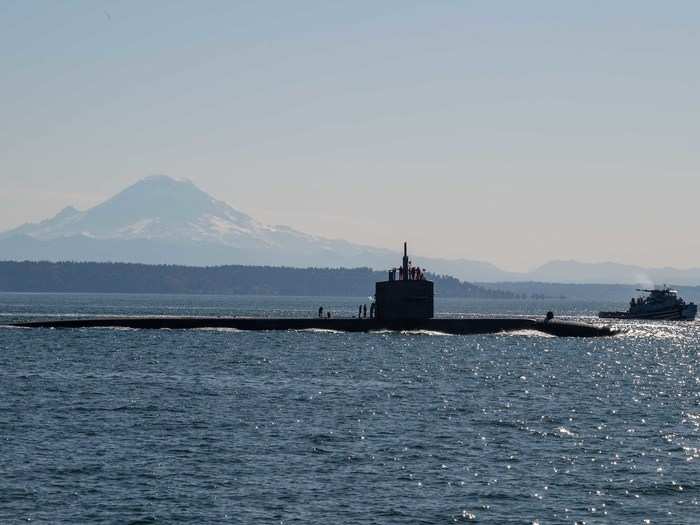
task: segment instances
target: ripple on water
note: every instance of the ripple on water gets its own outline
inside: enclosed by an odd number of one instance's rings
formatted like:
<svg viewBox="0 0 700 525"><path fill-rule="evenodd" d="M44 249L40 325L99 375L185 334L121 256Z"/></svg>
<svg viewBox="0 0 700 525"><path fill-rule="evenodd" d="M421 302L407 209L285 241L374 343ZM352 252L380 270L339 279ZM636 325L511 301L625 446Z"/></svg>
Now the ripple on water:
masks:
<svg viewBox="0 0 700 525"><path fill-rule="evenodd" d="M700 412L697 401L699 332L697 323L622 323L629 331L620 337L601 339L561 339L530 333L446 337L433 334L357 334L172 331L55 330L0 330L0 430L2 434L3 484L0 494L0 522L71 523L338 522L367 523L415 522L540 523L697 523L698 498L697 463L700 458ZM97 311L100 300L93 299L84 309ZM138 307L159 314L155 304ZM271 309L283 308L271 298Z"/></svg>

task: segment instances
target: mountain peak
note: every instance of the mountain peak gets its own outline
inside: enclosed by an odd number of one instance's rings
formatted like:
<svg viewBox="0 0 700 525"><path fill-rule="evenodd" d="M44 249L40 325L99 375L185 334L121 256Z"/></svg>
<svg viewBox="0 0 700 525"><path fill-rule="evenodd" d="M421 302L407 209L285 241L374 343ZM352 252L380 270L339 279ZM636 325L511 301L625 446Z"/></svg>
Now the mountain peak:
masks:
<svg viewBox="0 0 700 525"><path fill-rule="evenodd" d="M175 178L164 174L152 174L141 179L140 182L149 181L177 181L179 180Z"/></svg>
<svg viewBox="0 0 700 525"><path fill-rule="evenodd" d="M140 185L186 185L195 186L193 182L189 179L180 179L172 177L167 175L161 174L155 174L144 177L131 186Z"/></svg>
<svg viewBox="0 0 700 525"><path fill-rule="evenodd" d="M79 235L98 239L185 239L225 243L238 242L242 234L251 234L264 228L247 215L214 198L200 189L191 180L180 180L164 175L152 175L136 182L112 197L85 212L81 212L70 206L65 208L54 217L36 224L27 224L7 234L26 234L37 239L54 239Z"/></svg>
<svg viewBox="0 0 700 525"><path fill-rule="evenodd" d="M132 184L113 197L112 200L122 194L129 194L137 192L170 192L175 191L185 193L204 195L209 199L214 200L213 198L200 189L189 179L178 179L165 175L152 175L141 179Z"/></svg>
<svg viewBox="0 0 700 525"><path fill-rule="evenodd" d="M192 181L185 179L176 179L166 175L151 175L134 183L106 201L93 208L90 213L100 210L112 209L128 215L132 213L137 213L150 215L186 218L224 208L236 212L226 204L215 199L195 185Z"/></svg>

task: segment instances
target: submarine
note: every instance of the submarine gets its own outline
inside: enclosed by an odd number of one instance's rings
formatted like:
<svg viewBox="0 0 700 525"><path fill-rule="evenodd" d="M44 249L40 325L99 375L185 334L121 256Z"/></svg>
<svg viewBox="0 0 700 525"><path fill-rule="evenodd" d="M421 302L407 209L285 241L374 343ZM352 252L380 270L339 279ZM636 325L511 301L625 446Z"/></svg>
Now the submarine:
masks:
<svg viewBox="0 0 700 525"><path fill-rule="evenodd" d="M544 319L520 318L434 318L434 283L427 279L424 271L410 263L405 241L401 267L389 269L387 280L375 283L375 301L370 310L370 317L336 318L329 315L324 317L320 308L318 317L298 318L214 317L168 317L156 316L53 319L13 323L14 327L64 329L106 327L144 329L174 329L227 328L251 331L274 330L297 330L320 329L348 332L368 332L385 330L398 332L415 331L427 331L458 335L495 333L526 330L533 330L556 336L567 337L600 337L616 335L619 331L609 326L598 326L585 323L555 320L550 311Z"/></svg>

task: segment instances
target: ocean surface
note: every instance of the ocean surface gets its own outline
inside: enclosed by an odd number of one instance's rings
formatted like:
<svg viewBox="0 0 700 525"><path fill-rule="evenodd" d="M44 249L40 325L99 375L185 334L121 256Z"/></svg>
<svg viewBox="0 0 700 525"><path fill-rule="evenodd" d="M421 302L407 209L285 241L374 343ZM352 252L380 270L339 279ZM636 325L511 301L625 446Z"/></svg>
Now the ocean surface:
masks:
<svg viewBox="0 0 700 525"><path fill-rule="evenodd" d="M539 524L553 523L700 524L700 334L699 323L625 322L622 336L602 339L560 339L528 332L478 336L452 336L430 333L243 332L228 330L23 329L0 327L0 523L164 523L336 523L343 524L442 523ZM314 315L320 304L338 316L356 314L358 304L369 299L138 295L0 294L0 326L16 320L79 315ZM558 316L594 321L595 311L626 306L566 301L482 301L438 300L437 311L443 316L542 315L551 308Z"/></svg>

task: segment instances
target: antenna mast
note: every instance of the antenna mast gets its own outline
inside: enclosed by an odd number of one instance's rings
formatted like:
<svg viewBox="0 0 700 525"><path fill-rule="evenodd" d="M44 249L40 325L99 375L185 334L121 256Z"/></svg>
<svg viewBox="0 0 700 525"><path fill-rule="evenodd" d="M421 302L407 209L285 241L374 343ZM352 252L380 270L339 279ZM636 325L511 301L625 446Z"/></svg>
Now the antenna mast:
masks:
<svg viewBox="0 0 700 525"><path fill-rule="evenodd" d="M407 246L407 242L404 242L404 246L403 265L403 280L408 280L408 265Z"/></svg>

